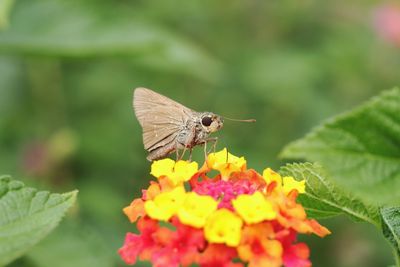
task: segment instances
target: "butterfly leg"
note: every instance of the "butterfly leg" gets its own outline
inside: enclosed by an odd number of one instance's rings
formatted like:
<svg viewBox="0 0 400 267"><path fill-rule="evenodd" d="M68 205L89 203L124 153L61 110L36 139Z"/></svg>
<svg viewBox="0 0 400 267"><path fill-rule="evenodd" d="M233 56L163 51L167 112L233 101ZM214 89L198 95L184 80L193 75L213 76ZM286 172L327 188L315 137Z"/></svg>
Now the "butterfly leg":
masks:
<svg viewBox="0 0 400 267"><path fill-rule="evenodd" d="M182 160L187 149L186 145L183 149L183 151L179 159L180 160Z"/></svg>
<svg viewBox="0 0 400 267"><path fill-rule="evenodd" d="M204 157L206 161L207 158L207 141L208 140L204 141Z"/></svg>
<svg viewBox="0 0 400 267"><path fill-rule="evenodd" d="M189 162L193 161L192 160L192 153L193 149L191 147L189 150Z"/></svg>
<svg viewBox="0 0 400 267"><path fill-rule="evenodd" d="M206 160L208 154L213 150L215 153L216 147L216 145L218 138L216 137L212 138L208 138L203 142L204 146L204 154ZM213 142L213 145L211 150L209 151L207 151L207 143L209 142Z"/></svg>
<svg viewBox="0 0 400 267"><path fill-rule="evenodd" d="M193 142L195 137L195 128L194 128L190 130L185 130L181 131L176 139L176 146L181 148L182 149L183 149L182 153L179 158L179 160L182 160L187 149L191 150L193 146Z"/></svg>
<svg viewBox="0 0 400 267"><path fill-rule="evenodd" d="M205 141L208 142L213 142L212 149L211 147L210 151L207 152L210 153L211 153L212 150L215 154L217 142L218 141L218 137L213 137L215 138L209 138Z"/></svg>

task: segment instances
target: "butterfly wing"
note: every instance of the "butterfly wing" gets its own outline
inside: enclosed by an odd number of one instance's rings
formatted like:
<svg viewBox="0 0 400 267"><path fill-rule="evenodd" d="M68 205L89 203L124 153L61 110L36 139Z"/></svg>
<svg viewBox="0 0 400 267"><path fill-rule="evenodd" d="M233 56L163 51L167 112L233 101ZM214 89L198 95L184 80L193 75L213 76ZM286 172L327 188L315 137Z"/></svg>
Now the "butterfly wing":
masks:
<svg viewBox="0 0 400 267"><path fill-rule="evenodd" d="M194 112L194 111L172 100L149 89L143 88L136 88L134 92L133 106L135 114L143 130L143 142L146 150L151 151L159 147L161 147L174 141L179 131Z"/></svg>

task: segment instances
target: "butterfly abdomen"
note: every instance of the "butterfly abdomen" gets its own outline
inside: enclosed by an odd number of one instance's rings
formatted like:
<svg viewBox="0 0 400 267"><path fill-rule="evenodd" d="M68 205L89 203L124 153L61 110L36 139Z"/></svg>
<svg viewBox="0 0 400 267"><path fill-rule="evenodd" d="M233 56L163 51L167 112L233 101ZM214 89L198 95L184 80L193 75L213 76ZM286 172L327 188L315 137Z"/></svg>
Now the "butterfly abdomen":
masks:
<svg viewBox="0 0 400 267"><path fill-rule="evenodd" d="M174 142L173 142L161 147L159 147L149 152L148 156L146 158L147 160L152 161L161 159L166 157L170 154L176 150L176 143Z"/></svg>

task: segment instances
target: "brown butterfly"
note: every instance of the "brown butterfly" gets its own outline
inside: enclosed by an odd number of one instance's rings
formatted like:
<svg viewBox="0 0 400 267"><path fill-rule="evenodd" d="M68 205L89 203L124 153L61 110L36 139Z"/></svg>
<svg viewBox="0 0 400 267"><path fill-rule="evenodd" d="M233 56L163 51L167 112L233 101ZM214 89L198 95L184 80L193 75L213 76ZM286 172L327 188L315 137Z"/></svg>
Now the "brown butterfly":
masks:
<svg viewBox="0 0 400 267"><path fill-rule="evenodd" d="M144 148L149 152L147 159L151 161L163 158L167 156L171 153L176 152L178 160L182 158L186 150L189 149L191 158L192 148L198 145L204 145L204 150L206 154L206 143L213 142L215 148L217 137L210 138L209 135L217 131L223 127L223 118L211 112L197 112L182 105L168 98L149 89L143 88L137 88L134 90L133 105L134 111L139 122L143 130L143 138ZM243 121L253 122L256 120L238 120ZM183 150L182 154L179 157L179 150Z"/></svg>

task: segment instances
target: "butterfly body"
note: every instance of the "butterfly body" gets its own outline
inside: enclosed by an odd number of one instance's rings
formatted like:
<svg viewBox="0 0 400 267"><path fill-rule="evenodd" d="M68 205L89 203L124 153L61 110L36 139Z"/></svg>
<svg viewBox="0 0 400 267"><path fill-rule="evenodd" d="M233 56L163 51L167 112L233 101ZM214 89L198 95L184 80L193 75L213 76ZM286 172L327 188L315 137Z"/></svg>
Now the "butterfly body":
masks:
<svg viewBox="0 0 400 267"><path fill-rule="evenodd" d="M137 88L134 92L133 106L137 118L143 129L143 140L145 149L149 152L147 159L151 161L163 158L174 152L181 150L185 151L187 149L191 150L195 146L208 143L210 134L217 131L223 127L223 119L219 116L210 112L197 112L186 107L172 100L149 89L141 88Z"/></svg>

